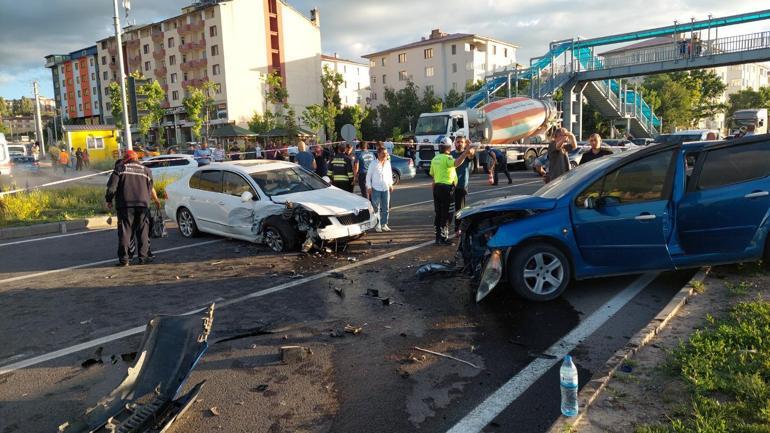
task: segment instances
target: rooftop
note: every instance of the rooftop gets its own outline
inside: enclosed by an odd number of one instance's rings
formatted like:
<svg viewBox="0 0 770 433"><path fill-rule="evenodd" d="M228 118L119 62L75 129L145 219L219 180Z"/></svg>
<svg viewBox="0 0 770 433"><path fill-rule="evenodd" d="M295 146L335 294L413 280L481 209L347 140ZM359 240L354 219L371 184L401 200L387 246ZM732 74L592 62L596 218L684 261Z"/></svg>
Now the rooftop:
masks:
<svg viewBox="0 0 770 433"><path fill-rule="evenodd" d="M68 125L66 124L61 126L65 132L70 131L108 131L117 129L115 125L98 124L90 125Z"/></svg>
<svg viewBox="0 0 770 433"><path fill-rule="evenodd" d="M480 35L467 33L451 33L451 34L443 32L439 29L433 29L428 37L424 37L419 41L414 42L377 52L364 55L361 57L368 58L374 57L396 51L404 50L437 43L470 38L491 41L517 48L517 45Z"/></svg>
<svg viewBox="0 0 770 433"><path fill-rule="evenodd" d="M367 66L369 66L362 62L346 59L340 57L335 53L332 55L322 54L321 56L321 60L324 61L337 62L341 62L359 65Z"/></svg>

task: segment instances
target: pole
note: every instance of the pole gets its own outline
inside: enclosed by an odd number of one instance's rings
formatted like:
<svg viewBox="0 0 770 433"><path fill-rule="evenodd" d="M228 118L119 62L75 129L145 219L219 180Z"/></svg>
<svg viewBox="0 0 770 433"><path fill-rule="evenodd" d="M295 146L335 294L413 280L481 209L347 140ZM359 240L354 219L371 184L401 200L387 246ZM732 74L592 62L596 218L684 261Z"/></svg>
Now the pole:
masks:
<svg viewBox="0 0 770 433"><path fill-rule="evenodd" d="M122 45L122 40L118 4L118 0L113 0L114 6L114 25L117 48L119 75L123 116L124 131L124 135L126 150L132 150L132 140L129 120L128 107L125 82L126 78L125 73Z"/></svg>
<svg viewBox="0 0 770 433"><path fill-rule="evenodd" d="M55 146L57 142L58 144L58 140L57 121L57 113L58 109L55 108L54 112L53 121L54 144Z"/></svg>
<svg viewBox="0 0 770 433"><path fill-rule="evenodd" d="M33 81L33 87L35 102L35 119L37 140L40 145L41 155L46 153L43 134L42 122L40 109L39 96L39 84L37 81Z"/></svg>

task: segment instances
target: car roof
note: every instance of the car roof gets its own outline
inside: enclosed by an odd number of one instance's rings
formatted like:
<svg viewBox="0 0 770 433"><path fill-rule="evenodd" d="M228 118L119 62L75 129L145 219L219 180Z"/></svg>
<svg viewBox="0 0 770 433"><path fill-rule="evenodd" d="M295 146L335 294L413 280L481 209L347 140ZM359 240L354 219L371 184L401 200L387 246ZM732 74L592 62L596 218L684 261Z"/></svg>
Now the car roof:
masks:
<svg viewBox="0 0 770 433"><path fill-rule="evenodd" d="M296 167L296 164L289 162L277 160L270 160L258 159L256 160L248 160L213 163L202 167L203 169L210 168L225 168L242 172L247 174L268 171L283 168L287 168Z"/></svg>
<svg viewBox="0 0 770 433"><path fill-rule="evenodd" d="M766 141L770 140L770 134L757 134L759 135L748 136L736 139L720 140L708 141L688 142L683 145L686 150L707 150L724 147L728 147L760 141Z"/></svg>
<svg viewBox="0 0 770 433"><path fill-rule="evenodd" d="M710 132L717 132L716 130L704 129L696 129L694 130L687 130L674 132L674 133L670 135L687 135L698 134L702 134Z"/></svg>
<svg viewBox="0 0 770 433"><path fill-rule="evenodd" d="M194 159L192 155L186 154L167 154L163 155L158 155L150 157L146 160L166 159L179 158L191 159Z"/></svg>

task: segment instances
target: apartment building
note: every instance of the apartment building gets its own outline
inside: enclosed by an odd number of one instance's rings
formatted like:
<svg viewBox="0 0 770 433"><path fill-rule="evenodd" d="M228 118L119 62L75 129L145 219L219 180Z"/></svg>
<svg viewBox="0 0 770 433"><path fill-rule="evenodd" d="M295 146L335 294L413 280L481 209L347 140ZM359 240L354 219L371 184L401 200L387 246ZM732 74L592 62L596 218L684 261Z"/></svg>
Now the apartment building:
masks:
<svg viewBox="0 0 770 433"><path fill-rule="evenodd" d="M54 99L62 117L70 120L75 123L90 124L98 124L103 122L102 114L103 110L101 94L100 70L97 60L97 46L90 46L68 54L51 55L47 56L45 66L51 70L54 92Z"/></svg>
<svg viewBox="0 0 770 433"><path fill-rule="evenodd" d="M321 85L309 87L308 83L320 83L321 64L320 15L315 9L309 19L282 0L205 0L183 8L180 15L147 25L128 27L123 34L123 51L127 73L139 72L146 78L157 80L166 92L167 117L164 126L168 143L181 143L193 140L182 103L189 89L210 81L215 84L212 99L216 111L211 113L211 124L235 123L244 127L255 112L263 113L266 108L264 78L271 73L280 74L289 95L288 102L298 113L308 105L322 103ZM96 57L100 72L101 92L105 95L110 82L118 79L117 46L114 36L97 41ZM112 122L109 101L105 97L102 106L107 122Z"/></svg>
<svg viewBox="0 0 770 433"><path fill-rule="evenodd" d="M327 68L332 71L335 71L342 75L344 81L340 87L339 92L342 106L349 106L358 105L363 106L368 103L370 94L370 72L368 64L340 58L335 52L333 55L322 55L321 59L322 69Z"/></svg>
<svg viewBox="0 0 770 433"><path fill-rule="evenodd" d="M443 96L452 90L462 93L468 84L484 79L487 75L516 65L516 45L479 35L463 33L448 34L438 29L433 29L429 36L415 42L362 56L369 61L371 90L371 105L377 105L382 102L385 88L402 89L408 81L413 81L422 90L431 89L439 96Z"/></svg>

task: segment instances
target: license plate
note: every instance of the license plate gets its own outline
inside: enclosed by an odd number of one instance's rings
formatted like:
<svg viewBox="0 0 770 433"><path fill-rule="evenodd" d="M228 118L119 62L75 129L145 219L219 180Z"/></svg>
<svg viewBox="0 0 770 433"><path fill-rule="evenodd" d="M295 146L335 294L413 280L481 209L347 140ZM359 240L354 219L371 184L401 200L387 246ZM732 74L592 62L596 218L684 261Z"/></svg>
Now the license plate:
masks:
<svg viewBox="0 0 770 433"><path fill-rule="evenodd" d="M360 224L360 228L362 232L370 229L374 227L374 222L370 220L370 221Z"/></svg>

